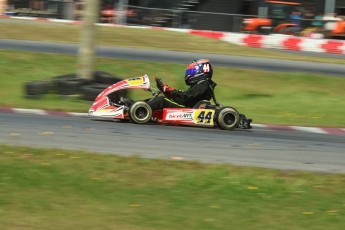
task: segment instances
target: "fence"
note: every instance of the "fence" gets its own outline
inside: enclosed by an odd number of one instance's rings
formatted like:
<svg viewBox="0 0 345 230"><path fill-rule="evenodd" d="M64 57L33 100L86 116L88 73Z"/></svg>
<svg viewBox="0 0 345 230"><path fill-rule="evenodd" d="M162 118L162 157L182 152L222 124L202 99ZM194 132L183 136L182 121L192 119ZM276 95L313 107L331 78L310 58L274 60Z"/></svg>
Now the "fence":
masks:
<svg viewBox="0 0 345 230"><path fill-rule="evenodd" d="M253 15L231 14L224 13L197 11L174 9L153 8L130 5L126 5L126 13L117 11L116 9L112 10L111 17L104 17L103 11L100 11L100 22L111 23L115 23L118 21L116 17L125 16L124 24L133 25L140 25L166 27L179 28L184 28L200 30L209 30L229 32L240 32L242 26L243 18L248 17L256 17ZM25 16L49 18L59 18L77 20L81 20L82 18L83 8L82 1L76 3L72 1L66 1L48 0L46 1L35 1L36 5L29 4L29 1L17 1L15 5L9 6L9 11L17 16Z"/></svg>
<svg viewBox="0 0 345 230"><path fill-rule="evenodd" d="M73 13L75 5L73 0L64 1L56 0L38 0L34 1L15 1L9 2L8 7L6 10L8 15L22 16L26 16L46 18L58 18L73 19Z"/></svg>
<svg viewBox="0 0 345 230"><path fill-rule="evenodd" d="M242 24L243 18L248 17L256 17L253 15L231 14L223 13L184 10L141 7L129 5L127 6L128 10L135 12L132 16L127 18L127 24L155 26L165 27L180 28L196 29L201 30L210 30L232 32L237 32L241 31Z"/></svg>

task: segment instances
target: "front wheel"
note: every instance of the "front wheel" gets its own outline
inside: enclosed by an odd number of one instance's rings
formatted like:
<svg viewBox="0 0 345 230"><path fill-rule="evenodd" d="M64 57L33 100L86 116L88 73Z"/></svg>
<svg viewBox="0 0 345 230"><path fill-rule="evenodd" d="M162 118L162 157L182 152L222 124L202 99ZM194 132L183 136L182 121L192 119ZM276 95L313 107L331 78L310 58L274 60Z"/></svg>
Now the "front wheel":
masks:
<svg viewBox="0 0 345 230"><path fill-rule="evenodd" d="M226 130L231 130L235 129L238 125L240 121L240 115L237 110L231 107L221 107L216 113L215 119L216 123L219 127L220 128Z"/></svg>
<svg viewBox="0 0 345 230"><path fill-rule="evenodd" d="M143 101L138 101L134 103L133 103L129 110L129 116L133 123L140 124L144 124L150 121L150 120L152 116L152 110L150 106L150 105Z"/></svg>

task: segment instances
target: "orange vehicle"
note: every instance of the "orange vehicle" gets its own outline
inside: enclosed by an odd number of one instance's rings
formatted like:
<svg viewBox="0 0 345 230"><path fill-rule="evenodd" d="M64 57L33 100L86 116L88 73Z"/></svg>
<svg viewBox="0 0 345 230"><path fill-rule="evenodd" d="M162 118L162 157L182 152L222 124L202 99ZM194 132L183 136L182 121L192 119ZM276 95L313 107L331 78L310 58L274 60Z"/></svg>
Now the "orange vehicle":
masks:
<svg viewBox="0 0 345 230"><path fill-rule="evenodd" d="M335 21L334 23L334 26L332 30L328 31L329 30L324 30L323 33L325 38L341 39L345 39L345 21L343 20L339 21Z"/></svg>
<svg viewBox="0 0 345 230"><path fill-rule="evenodd" d="M336 25L332 32L333 36L339 35L340 36L345 36L345 21L338 21L336 24Z"/></svg>
<svg viewBox="0 0 345 230"><path fill-rule="evenodd" d="M301 3L294 2L280 1L271 1L267 0L266 2L268 10L268 18L245 18L243 22L242 32L263 34L276 33L293 34L298 30L299 26L298 24L292 23L289 22L291 13L295 11L300 11Z"/></svg>

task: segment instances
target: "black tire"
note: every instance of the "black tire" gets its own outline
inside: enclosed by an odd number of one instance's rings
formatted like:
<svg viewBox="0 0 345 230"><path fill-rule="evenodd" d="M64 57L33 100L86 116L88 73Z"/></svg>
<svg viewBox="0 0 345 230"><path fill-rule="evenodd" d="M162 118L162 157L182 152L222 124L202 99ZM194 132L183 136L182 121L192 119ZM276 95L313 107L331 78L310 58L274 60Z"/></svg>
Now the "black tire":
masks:
<svg viewBox="0 0 345 230"><path fill-rule="evenodd" d="M238 125L240 121L240 115L236 109L231 107L222 107L216 112L215 121L219 128L226 130L232 130L238 127Z"/></svg>
<svg viewBox="0 0 345 230"><path fill-rule="evenodd" d="M133 123L139 124L143 124L147 123L151 120L152 114L152 110L149 104L143 101L137 101L130 107L129 112L129 116Z"/></svg>
<svg viewBox="0 0 345 230"><path fill-rule="evenodd" d="M51 78L53 82L58 81L63 81L71 79L77 78L77 75L73 73L74 74L68 74L56 76Z"/></svg>
<svg viewBox="0 0 345 230"><path fill-rule="evenodd" d="M123 79L110 73L103 71L95 71L93 76L94 80L95 83L108 85L109 86L123 80ZM122 91L118 91L109 95L108 94L109 99L113 102L118 102L121 97L125 97L127 94L127 90L120 90Z"/></svg>
<svg viewBox="0 0 345 230"><path fill-rule="evenodd" d="M47 81L35 81L31 82L25 83L25 93L26 97L30 98L34 98L42 96L41 95L49 93L51 89L51 83Z"/></svg>
<svg viewBox="0 0 345 230"><path fill-rule="evenodd" d="M119 77L114 75L107 72L101 71L95 71L94 74L94 81L97 83L111 85L118 82L123 80L123 79Z"/></svg>
<svg viewBox="0 0 345 230"><path fill-rule="evenodd" d="M106 88L108 87L108 85L102 84L92 84L88 85L82 86L80 88L81 99L83 100L90 101L94 101L97 96Z"/></svg>
<svg viewBox="0 0 345 230"><path fill-rule="evenodd" d="M55 83L55 92L61 95L71 95L80 94L80 87L85 85L89 83L89 81L88 79L80 78L69 78L71 79L60 80L56 80Z"/></svg>

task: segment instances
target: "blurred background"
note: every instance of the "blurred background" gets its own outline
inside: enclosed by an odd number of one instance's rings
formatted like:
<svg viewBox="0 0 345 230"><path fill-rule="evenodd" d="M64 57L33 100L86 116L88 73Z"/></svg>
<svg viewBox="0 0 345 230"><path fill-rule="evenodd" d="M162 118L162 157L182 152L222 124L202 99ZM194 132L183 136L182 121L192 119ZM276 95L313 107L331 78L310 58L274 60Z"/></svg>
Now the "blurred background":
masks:
<svg viewBox="0 0 345 230"><path fill-rule="evenodd" d="M321 20L335 21L343 19L342 15L345 15L345 0L298 0L292 1L288 0L282 1L254 0L177 0L173 1L169 0L101 0L100 15L99 20L103 23L112 23L153 26L210 30L233 32L238 32L243 31L243 23L249 22L243 19L258 17L263 18L268 18L272 20L272 27L284 22L295 22L298 20L297 24L305 29L311 26L318 26L315 20ZM11 16L26 16L48 18L55 18L73 20L81 20L85 0L0 0L4 14ZM296 11L300 12L300 17L293 16Z"/></svg>

